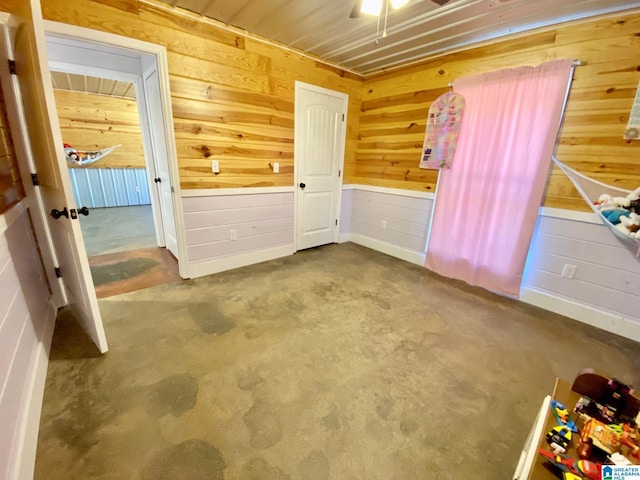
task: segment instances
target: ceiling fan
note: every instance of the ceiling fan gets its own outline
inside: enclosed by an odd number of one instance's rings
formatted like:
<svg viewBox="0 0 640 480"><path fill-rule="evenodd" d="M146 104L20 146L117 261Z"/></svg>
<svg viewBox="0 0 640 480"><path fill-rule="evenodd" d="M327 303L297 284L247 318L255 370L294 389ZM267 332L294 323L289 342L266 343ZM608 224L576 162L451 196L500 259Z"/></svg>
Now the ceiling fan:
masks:
<svg viewBox="0 0 640 480"><path fill-rule="evenodd" d="M390 3L393 10L401 8L407 4L410 0L355 0L354 5L350 13L349 18L359 18L363 14L374 15L379 17L382 11L384 3L387 11ZM451 0L430 0L440 6L442 6L446 4Z"/></svg>

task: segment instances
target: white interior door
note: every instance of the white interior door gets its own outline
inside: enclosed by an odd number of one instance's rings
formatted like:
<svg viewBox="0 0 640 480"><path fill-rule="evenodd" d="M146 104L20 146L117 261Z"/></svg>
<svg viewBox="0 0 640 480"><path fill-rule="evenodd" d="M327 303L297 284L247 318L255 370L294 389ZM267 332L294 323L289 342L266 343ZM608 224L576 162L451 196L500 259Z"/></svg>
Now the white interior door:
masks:
<svg viewBox="0 0 640 480"><path fill-rule="evenodd" d="M16 69L26 127L25 138L28 138L37 172L45 212L66 211L67 215L55 219L52 214L47 216L53 247L56 253L68 303L74 311L77 319L102 353L106 352L108 348L77 215L78 206L74 204L73 192L62 147L63 143L56 111L54 95L48 67L43 25L39 0L24 0L12 3L13 7L11 25L15 28L13 42Z"/></svg>
<svg viewBox="0 0 640 480"><path fill-rule="evenodd" d="M296 251L338 241L339 230L338 226L345 144L348 95L302 83L296 81L295 106L295 147L296 207Z"/></svg>
<svg viewBox="0 0 640 480"><path fill-rule="evenodd" d="M167 146L163 124L163 112L162 108L158 72L155 67L143 75L145 101L148 118L148 128L150 129L149 142L156 172L156 181L154 182L157 187L160 204L160 210L162 222L162 230L166 247L176 258L180 258L178 248L175 215L173 207L174 203L173 199L174 191L172 187L169 169L169 161L167 153Z"/></svg>

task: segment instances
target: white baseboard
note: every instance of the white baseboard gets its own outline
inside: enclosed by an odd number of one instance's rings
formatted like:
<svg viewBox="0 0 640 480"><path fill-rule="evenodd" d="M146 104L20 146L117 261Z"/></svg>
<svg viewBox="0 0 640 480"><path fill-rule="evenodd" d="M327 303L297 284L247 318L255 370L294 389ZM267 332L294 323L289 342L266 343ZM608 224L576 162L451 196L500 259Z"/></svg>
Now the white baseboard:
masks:
<svg viewBox="0 0 640 480"><path fill-rule="evenodd" d="M618 335L640 342L640 324L636 322L619 315L604 311L582 304L576 302L570 299L556 296L548 292L536 289L525 287L521 289L520 300L526 303L531 304L552 312L557 313L581 322Z"/></svg>
<svg viewBox="0 0 640 480"><path fill-rule="evenodd" d="M348 232L342 232L339 234L339 238L338 243L345 243L350 241L351 234Z"/></svg>
<svg viewBox="0 0 640 480"><path fill-rule="evenodd" d="M350 241L355 243L392 256L418 265L424 266L425 258L426 254L405 249L401 247L379 240L366 236L355 233L350 233L349 238Z"/></svg>
<svg viewBox="0 0 640 480"><path fill-rule="evenodd" d="M52 338L56 319L57 311L52 301L50 301L39 337L42 341L38 343L35 351L31 369L32 377L24 397L26 407L23 412L21 424L22 431L20 435L17 450L15 471L17 474L15 478L22 480L32 480L34 476L35 460L40 421Z"/></svg>
<svg viewBox="0 0 640 480"><path fill-rule="evenodd" d="M266 249L213 259L207 261L194 263L189 264L190 277L195 278L217 273L224 271L255 264L291 255L295 252L292 244L280 246Z"/></svg>

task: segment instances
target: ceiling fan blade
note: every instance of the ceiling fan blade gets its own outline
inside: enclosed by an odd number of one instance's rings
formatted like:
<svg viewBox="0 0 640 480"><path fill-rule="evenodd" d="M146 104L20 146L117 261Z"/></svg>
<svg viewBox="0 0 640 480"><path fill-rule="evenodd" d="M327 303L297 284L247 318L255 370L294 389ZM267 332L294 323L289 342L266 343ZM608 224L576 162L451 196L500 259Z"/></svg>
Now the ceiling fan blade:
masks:
<svg viewBox="0 0 640 480"><path fill-rule="evenodd" d="M361 8L362 0L355 0L354 5L349 15L349 18L359 18L361 13Z"/></svg>
<svg viewBox="0 0 640 480"><path fill-rule="evenodd" d="M448 3L451 0L430 0L437 4L441 6L442 6Z"/></svg>

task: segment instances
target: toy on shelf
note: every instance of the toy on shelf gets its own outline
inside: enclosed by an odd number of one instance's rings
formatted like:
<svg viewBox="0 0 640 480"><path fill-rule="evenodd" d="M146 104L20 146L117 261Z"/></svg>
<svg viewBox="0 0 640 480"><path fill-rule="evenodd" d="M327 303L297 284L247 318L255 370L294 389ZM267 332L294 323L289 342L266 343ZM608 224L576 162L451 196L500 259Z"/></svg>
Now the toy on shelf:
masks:
<svg viewBox="0 0 640 480"><path fill-rule="evenodd" d="M640 410L640 401L634 396L632 387L614 378L607 378L592 371L583 371L576 378L572 386L572 390L582 395L576 404L574 410L578 415L577 420L581 427L576 450L580 458L602 463L626 464L625 462L638 464L640 460L640 449L636 419Z"/></svg>
<svg viewBox="0 0 640 480"><path fill-rule="evenodd" d="M592 480L601 480L602 465L586 460L577 460L568 456L555 453L540 449L539 454L545 457L548 462L563 472L563 477L565 480L572 479L576 477L581 478L586 478Z"/></svg>
<svg viewBox="0 0 640 480"><path fill-rule="evenodd" d="M553 414L557 421L559 426L563 426L567 427L572 431L577 433L578 430L574 422L570 420L568 410L564 404L555 400L551 400L551 409Z"/></svg>
<svg viewBox="0 0 640 480"><path fill-rule="evenodd" d="M556 426L546 435L546 439L550 446L556 454L559 453L565 453L567 448L571 441L571 429L566 426Z"/></svg>
<svg viewBox="0 0 640 480"><path fill-rule="evenodd" d="M590 418L585 424L580 433L580 441L577 447L578 455L582 458L597 458L603 461L612 454L619 451L621 444L618 434L607 425L594 418Z"/></svg>

